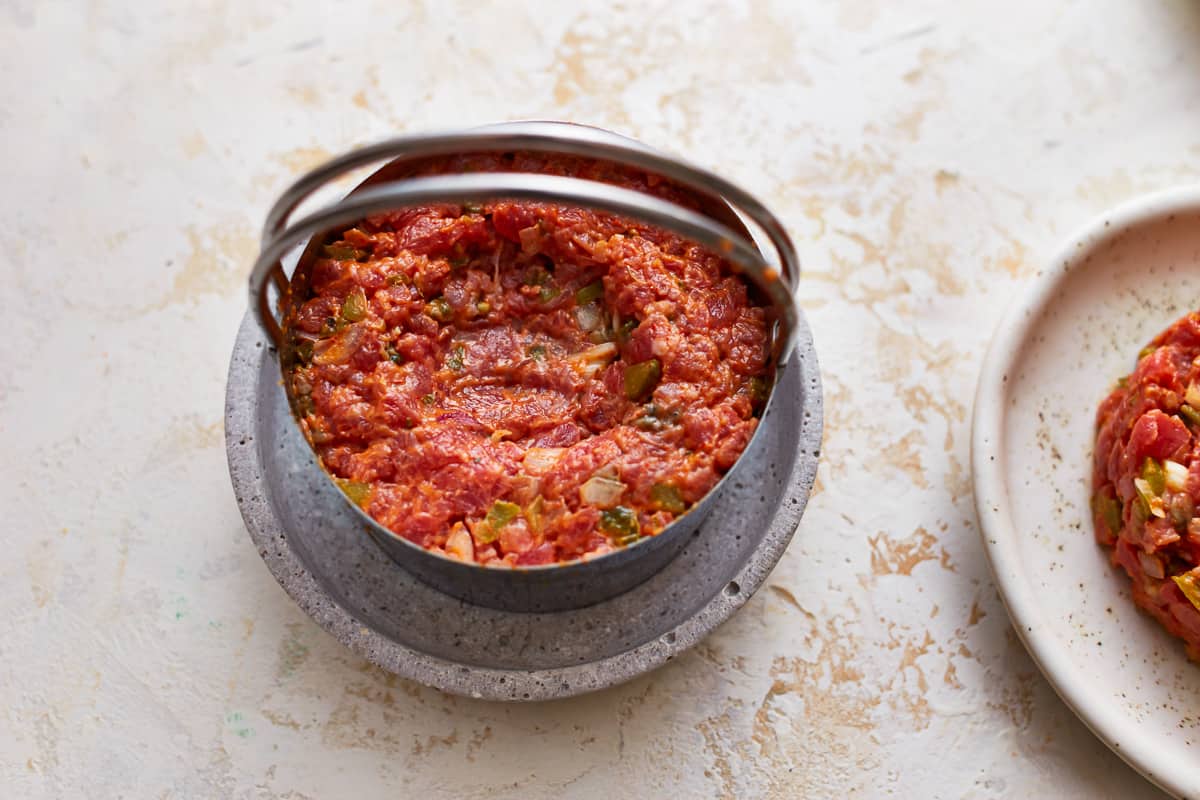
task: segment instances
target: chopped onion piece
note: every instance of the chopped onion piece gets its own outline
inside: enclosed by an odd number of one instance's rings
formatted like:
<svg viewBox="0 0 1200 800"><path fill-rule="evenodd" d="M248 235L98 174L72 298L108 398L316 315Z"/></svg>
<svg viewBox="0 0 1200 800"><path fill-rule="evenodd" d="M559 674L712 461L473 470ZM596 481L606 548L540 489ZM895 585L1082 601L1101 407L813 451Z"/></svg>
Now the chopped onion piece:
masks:
<svg viewBox="0 0 1200 800"><path fill-rule="evenodd" d="M523 253L532 254L538 252L541 236L539 228L535 225L519 230L518 234Z"/></svg>
<svg viewBox="0 0 1200 800"><path fill-rule="evenodd" d="M593 303L575 308L575 316L580 328L584 331L590 332L599 328L602 322L601 313L597 305Z"/></svg>
<svg viewBox="0 0 1200 800"><path fill-rule="evenodd" d="M1146 575L1155 579L1161 580L1165 575L1162 563L1158 558L1139 550L1138 555L1139 562Z"/></svg>
<svg viewBox="0 0 1200 800"><path fill-rule="evenodd" d="M1174 491L1184 491L1188 474L1188 469L1183 464L1169 460L1165 460L1164 465L1166 476L1166 487Z"/></svg>
<svg viewBox="0 0 1200 800"><path fill-rule="evenodd" d="M594 346L574 354L569 357L572 361L606 361L610 360L616 356L618 352L618 348L616 344L612 342L606 342Z"/></svg>
<svg viewBox="0 0 1200 800"><path fill-rule="evenodd" d="M542 475L552 469L562 455L565 448L551 448L531 447L526 450L523 462L526 471L534 475Z"/></svg>
<svg viewBox="0 0 1200 800"><path fill-rule="evenodd" d="M627 486L621 482L611 478L597 475L592 477L580 487L580 494L581 502L601 508L607 508L617 504Z"/></svg>
<svg viewBox="0 0 1200 800"><path fill-rule="evenodd" d="M333 336L315 344L313 360L317 365L329 365L342 364L348 362L358 349L366 330L362 325L355 324L347 327Z"/></svg>
<svg viewBox="0 0 1200 800"><path fill-rule="evenodd" d="M1191 383L1188 387L1185 394L1185 402L1193 407L1193 408L1200 407L1200 384L1196 383Z"/></svg>
<svg viewBox="0 0 1200 800"><path fill-rule="evenodd" d="M612 463L609 463L596 470L593 474L594 477L598 477L609 478L615 480L619 480L619 473L616 464Z"/></svg>
<svg viewBox="0 0 1200 800"><path fill-rule="evenodd" d="M447 556L466 562L474 562L474 547L472 537L464 526L458 523L452 530L447 539L444 549Z"/></svg>
<svg viewBox="0 0 1200 800"><path fill-rule="evenodd" d="M590 377L605 367L619 352L616 344L612 342L605 342L569 356L568 360L577 370Z"/></svg>

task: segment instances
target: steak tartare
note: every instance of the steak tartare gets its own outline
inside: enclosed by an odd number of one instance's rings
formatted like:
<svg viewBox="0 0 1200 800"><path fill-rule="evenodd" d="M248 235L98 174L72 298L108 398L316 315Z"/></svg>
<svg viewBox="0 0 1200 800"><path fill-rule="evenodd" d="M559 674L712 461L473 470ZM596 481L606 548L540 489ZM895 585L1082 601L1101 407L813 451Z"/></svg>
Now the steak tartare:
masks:
<svg viewBox="0 0 1200 800"><path fill-rule="evenodd" d="M328 239L285 326L293 352L287 373L297 417L322 463L348 496L383 526L421 547L464 561L496 566L551 564L596 556L656 534L705 495L733 464L750 440L769 387L766 314L727 262L704 248L660 229L604 213L550 204L499 201L413 208L373 216ZM458 157L425 168L424 173L499 170L554 173L603 180L689 204L686 196L649 176L589 160L515 154Z"/></svg>
<svg viewBox="0 0 1200 800"><path fill-rule="evenodd" d="M1170 633L1185 640L1190 658L1200 661L1200 517L1195 516L1200 494L1200 311L1178 320L1141 351L1136 367L1101 404L1097 417L1097 436L1094 457L1092 510L1098 542L1111 550L1111 560L1131 577L1134 601L1156 618Z"/></svg>

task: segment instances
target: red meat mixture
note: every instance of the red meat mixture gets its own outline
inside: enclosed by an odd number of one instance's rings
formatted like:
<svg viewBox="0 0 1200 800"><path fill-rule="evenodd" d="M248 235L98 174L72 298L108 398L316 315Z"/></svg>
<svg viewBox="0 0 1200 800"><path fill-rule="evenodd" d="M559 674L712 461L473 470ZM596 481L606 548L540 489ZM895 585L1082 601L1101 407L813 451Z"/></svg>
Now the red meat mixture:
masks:
<svg viewBox="0 0 1200 800"><path fill-rule="evenodd" d="M707 493L747 447L768 387L766 314L726 262L708 251L667 232L585 209L524 202L415 208L368 218L327 245L312 269L310 295L286 324L297 355L288 376L303 428L324 465L350 497L383 526L428 550L488 566L549 564L596 556L657 533ZM503 166L597 177L663 195L648 176L611 173L593 162L537 159L517 155ZM497 170L499 158L477 157L466 167Z"/></svg>
<svg viewBox="0 0 1200 800"><path fill-rule="evenodd" d="M1097 540L1111 551L1111 559L1131 577L1134 601L1157 619L1172 634L1186 640L1190 657L1200 660L1200 517L1195 516L1200 497L1200 313L1189 314L1172 325L1142 350L1135 370L1106 398L1099 408L1093 479L1093 513Z"/></svg>

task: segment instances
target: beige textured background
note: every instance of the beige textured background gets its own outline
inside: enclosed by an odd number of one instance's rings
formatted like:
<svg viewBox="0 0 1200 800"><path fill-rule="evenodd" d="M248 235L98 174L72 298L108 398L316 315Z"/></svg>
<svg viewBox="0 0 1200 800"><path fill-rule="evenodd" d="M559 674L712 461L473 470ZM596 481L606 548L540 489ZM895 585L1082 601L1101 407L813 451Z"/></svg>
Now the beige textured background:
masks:
<svg viewBox="0 0 1200 800"><path fill-rule="evenodd" d="M673 3L348 2L327 13L313 3L117 4L10 0L0 3L1 301L4 321L0 360L0 781L5 797L738 797L1139 798L1159 795L1094 739L1048 688L1010 630L977 542L967 463L970 404L981 353L1002 309L1035 270L1036 256L1088 216L1141 192L1200 179L1200 3L1154 0ZM826 383L827 435L818 488L794 543L763 591L700 648L629 685L575 700L524 707L465 701L392 678L350 655L290 604L249 545L229 488L221 437L223 383L258 225L272 197L292 176L337 150L391 133L523 117L560 117L612 127L711 166L763 195L793 229L807 267L801 298L815 333Z"/></svg>

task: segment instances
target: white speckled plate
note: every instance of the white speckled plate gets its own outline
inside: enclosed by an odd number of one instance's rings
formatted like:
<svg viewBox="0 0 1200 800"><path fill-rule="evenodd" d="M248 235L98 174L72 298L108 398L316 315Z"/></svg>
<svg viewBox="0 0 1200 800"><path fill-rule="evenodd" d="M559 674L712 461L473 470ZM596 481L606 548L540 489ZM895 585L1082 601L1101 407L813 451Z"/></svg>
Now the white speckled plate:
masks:
<svg viewBox="0 0 1200 800"><path fill-rule="evenodd" d="M972 440L975 498L986 549L1000 590L1018 633L1060 696L1103 741L1150 780L1180 797L1200 798L1200 665L1189 662L1181 645L1132 604L1125 575L1109 565L1106 553L1094 542L1089 510L1090 467L1096 407L1118 377L1129 372L1142 345L1178 317L1200 306L1200 188L1196 186L1147 197L1107 213L1082 230L1040 272L1027 297L1012 310L998 332L984 363L976 399Z"/></svg>

